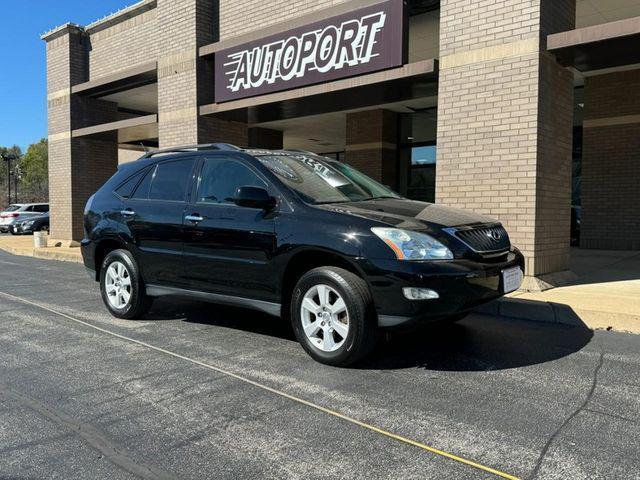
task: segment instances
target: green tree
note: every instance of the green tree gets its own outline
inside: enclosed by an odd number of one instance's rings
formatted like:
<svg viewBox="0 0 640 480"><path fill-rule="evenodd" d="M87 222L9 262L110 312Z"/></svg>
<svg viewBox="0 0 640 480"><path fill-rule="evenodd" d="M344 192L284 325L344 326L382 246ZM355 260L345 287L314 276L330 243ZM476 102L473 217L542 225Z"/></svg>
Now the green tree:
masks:
<svg viewBox="0 0 640 480"><path fill-rule="evenodd" d="M23 188L30 192L37 193L46 193L48 185L48 144L47 139L42 138L39 142L30 145L25 153L22 157L19 166L21 177L21 183Z"/></svg>

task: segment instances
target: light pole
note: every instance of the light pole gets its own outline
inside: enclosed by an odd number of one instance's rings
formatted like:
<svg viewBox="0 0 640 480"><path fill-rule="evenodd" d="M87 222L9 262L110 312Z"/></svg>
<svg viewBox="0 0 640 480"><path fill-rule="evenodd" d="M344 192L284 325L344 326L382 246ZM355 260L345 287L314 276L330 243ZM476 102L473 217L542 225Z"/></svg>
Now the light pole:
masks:
<svg viewBox="0 0 640 480"><path fill-rule="evenodd" d="M11 155L0 154L0 156L2 160L7 162L7 170L8 192L8 205L12 204L11 203L11 162L12 158Z"/></svg>
<svg viewBox="0 0 640 480"><path fill-rule="evenodd" d="M11 164L12 160L19 160L19 157L17 155L10 153L6 154L0 154L1 159L7 162L7 170L8 192L8 204L11 204L11 177L12 173L11 168ZM18 186L17 185L18 181L17 172L14 172L15 196L16 204L18 200L17 195L18 194L17 190Z"/></svg>

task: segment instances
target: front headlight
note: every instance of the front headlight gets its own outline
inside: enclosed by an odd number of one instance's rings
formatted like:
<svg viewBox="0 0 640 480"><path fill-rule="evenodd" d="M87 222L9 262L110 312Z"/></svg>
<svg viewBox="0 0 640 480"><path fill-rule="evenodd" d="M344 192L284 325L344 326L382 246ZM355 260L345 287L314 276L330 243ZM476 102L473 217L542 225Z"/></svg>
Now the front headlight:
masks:
<svg viewBox="0 0 640 480"><path fill-rule="evenodd" d="M412 231L394 228L375 227L370 230L388 245L393 251L399 260L444 260L453 259L453 254L446 246L429 235Z"/></svg>

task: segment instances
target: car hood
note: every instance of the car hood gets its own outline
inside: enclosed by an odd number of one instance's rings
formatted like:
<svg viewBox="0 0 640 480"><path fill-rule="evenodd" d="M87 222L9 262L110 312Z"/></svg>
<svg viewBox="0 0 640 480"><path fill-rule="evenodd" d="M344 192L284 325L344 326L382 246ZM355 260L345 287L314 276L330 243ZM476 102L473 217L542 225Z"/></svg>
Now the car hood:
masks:
<svg viewBox="0 0 640 480"><path fill-rule="evenodd" d="M491 223L498 223L495 219L468 211L435 204L404 199L377 199L372 200L321 205L319 207L326 210L365 218L383 223L393 227L415 230L439 229L443 228Z"/></svg>

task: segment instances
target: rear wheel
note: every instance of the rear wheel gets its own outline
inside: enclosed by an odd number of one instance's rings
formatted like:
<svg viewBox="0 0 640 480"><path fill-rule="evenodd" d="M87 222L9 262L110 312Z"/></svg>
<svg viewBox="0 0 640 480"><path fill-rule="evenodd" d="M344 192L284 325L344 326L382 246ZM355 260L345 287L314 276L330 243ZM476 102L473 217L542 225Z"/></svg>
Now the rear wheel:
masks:
<svg viewBox="0 0 640 480"><path fill-rule="evenodd" d="M372 297L365 281L349 271L335 267L321 267L309 271L300 278L293 292L291 304L291 316L294 331L298 340L310 356L321 363L338 366L350 365L364 358L374 348L377 338L377 324Z"/></svg>
<svg viewBox="0 0 640 480"><path fill-rule="evenodd" d="M100 284L103 301L112 315L118 318L129 319L137 318L147 313L151 306L152 299L146 295L144 284L134 258L128 250L118 249L108 253L102 263L100 274Z"/></svg>

